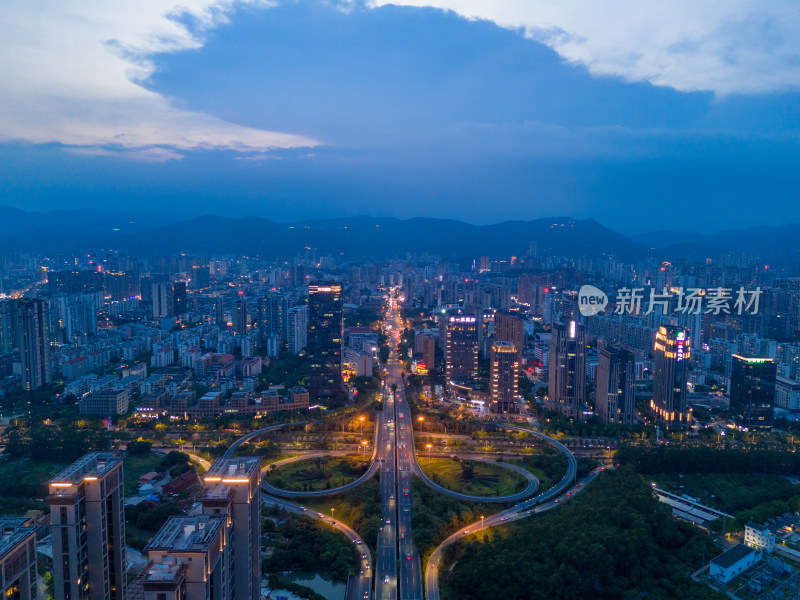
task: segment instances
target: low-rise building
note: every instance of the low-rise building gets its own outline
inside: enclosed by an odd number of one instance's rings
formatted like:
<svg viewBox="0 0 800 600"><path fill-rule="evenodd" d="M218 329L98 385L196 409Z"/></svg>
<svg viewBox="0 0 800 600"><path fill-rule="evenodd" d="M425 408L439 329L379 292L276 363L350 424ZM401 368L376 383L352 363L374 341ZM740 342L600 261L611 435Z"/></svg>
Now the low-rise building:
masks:
<svg viewBox="0 0 800 600"><path fill-rule="evenodd" d="M746 546L770 553L773 552L775 544L775 536L766 525L750 522L748 522L745 527L744 540Z"/></svg>
<svg viewBox="0 0 800 600"><path fill-rule="evenodd" d="M727 583L744 572L762 559L762 552L754 548L751 548L743 544L738 544L710 561L709 566L709 575L713 578L723 583Z"/></svg>

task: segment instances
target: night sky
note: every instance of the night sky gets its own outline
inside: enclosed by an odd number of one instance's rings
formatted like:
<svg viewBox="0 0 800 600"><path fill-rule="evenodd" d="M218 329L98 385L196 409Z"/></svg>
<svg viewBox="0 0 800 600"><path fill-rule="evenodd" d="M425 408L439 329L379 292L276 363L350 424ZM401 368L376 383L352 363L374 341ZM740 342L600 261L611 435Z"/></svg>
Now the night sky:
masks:
<svg viewBox="0 0 800 600"><path fill-rule="evenodd" d="M447 217L477 223L556 216L591 217L626 234L661 229L701 231L800 221L800 4L793 1L691 2L562 2L461 0L383 4L327 0L260 2L190 0L165 11L170 1L9 1L0 9L0 204L33 210L80 208L153 210L183 215L265 216L279 221L355 215Z"/></svg>

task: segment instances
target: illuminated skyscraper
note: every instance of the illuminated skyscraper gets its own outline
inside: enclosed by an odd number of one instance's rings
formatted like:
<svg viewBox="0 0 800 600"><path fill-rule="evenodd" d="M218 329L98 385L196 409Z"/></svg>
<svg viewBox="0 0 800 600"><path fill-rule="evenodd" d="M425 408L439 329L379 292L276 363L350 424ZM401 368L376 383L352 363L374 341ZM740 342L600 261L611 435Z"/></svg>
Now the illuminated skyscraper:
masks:
<svg viewBox="0 0 800 600"><path fill-rule="evenodd" d="M237 298L234 315L234 331L236 334L243 335L247 333L248 319L248 307L247 300L241 295Z"/></svg>
<svg viewBox="0 0 800 600"><path fill-rule="evenodd" d="M572 320L566 323L556 322L552 327L550 350L549 384L547 405L549 409L557 411L569 418L575 418L579 416L582 403L585 401L585 354L586 346L583 326L579 325L576 321Z"/></svg>
<svg viewBox="0 0 800 600"><path fill-rule="evenodd" d="M524 346L524 338L523 321L519 316L503 311L497 311L495 315L495 340L500 341L508 341L513 343L517 352L517 363L521 369Z"/></svg>
<svg viewBox="0 0 800 600"><path fill-rule="evenodd" d="M491 397L494 410L499 413L512 413L517 412L519 365L517 361L517 351L515 345L508 341L495 341L492 345L490 359L490 375Z"/></svg>
<svg viewBox="0 0 800 600"><path fill-rule="evenodd" d="M651 402L651 409L660 425L667 427L688 427L691 423L691 410L688 406L687 395L688 364L690 356L690 341L687 329L671 326L660 326L657 332L654 348L654 377L653 398Z"/></svg>
<svg viewBox="0 0 800 600"><path fill-rule="evenodd" d="M599 361L597 369L596 404L596 412L601 421L605 423L632 424L636 423L635 382L635 357L630 351L612 346L608 346L599 350Z"/></svg>
<svg viewBox="0 0 800 600"><path fill-rule="evenodd" d="M478 374L478 346L476 317L471 315L451 315L446 318L444 349L446 382L463 381L476 378Z"/></svg>
<svg viewBox="0 0 800 600"><path fill-rule="evenodd" d="M309 326L307 344L307 352L311 360L309 391L313 399L336 396L343 392L342 371L343 307L342 285L338 283L312 285L309 286Z"/></svg>
<svg viewBox="0 0 800 600"><path fill-rule="evenodd" d="M49 335L49 311L47 301L35 299L21 299L16 301L16 344L20 353L20 360L22 367L22 386L24 390L31 391L39 389L47 385L52 381L49 351L50 346Z"/></svg>
<svg viewBox="0 0 800 600"><path fill-rule="evenodd" d="M764 358L750 358L735 354L732 358L731 380L729 393L730 397L730 409L731 417L739 428L744 430L761 429L770 429L773 424L773 416L777 367L774 359Z"/></svg>

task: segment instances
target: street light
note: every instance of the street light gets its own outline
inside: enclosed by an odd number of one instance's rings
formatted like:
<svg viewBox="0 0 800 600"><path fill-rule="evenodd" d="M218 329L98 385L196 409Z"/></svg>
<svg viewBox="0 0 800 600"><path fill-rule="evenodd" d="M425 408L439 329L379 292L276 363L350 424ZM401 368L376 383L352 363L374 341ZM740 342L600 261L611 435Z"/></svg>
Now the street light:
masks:
<svg viewBox="0 0 800 600"><path fill-rule="evenodd" d="M480 517L481 521L481 531L483 534L484 522L484 516L482 516Z"/></svg>
<svg viewBox="0 0 800 600"><path fill-rule="evenodd" d="M430 465L431 461L431 454L432 444L428 443L426 446L427 450L428 448L428 452L429 458L428 465Z"/></svg>
<svg viewBox="0 0 800 600"><path fill-rule="evenodd" d="M420 431L424 430L423 429L424 416L420 415L419 417L418 415L418 422L420 422Z"/></svg>
<svg viewBox="0 0 800 600"><path fill-rule="evenodd" d="M333 508L330 509L331 511L332 520L333 520L335 508L331 507Z"/></svg>
<svg viewBox="0 0 800 600"><path fill-rule="evenodd" d="M360 434L363 435L363 423L366 417L362 416L360 418L359 416L360 426Z"/></svg>
<svg viewBox="0 0 800 600"><path fill-rule="evenodd" d="M367 444L367 442L366 440L362 440L361 442L362 446L362 458L365 458L365 452Z"/></svg>

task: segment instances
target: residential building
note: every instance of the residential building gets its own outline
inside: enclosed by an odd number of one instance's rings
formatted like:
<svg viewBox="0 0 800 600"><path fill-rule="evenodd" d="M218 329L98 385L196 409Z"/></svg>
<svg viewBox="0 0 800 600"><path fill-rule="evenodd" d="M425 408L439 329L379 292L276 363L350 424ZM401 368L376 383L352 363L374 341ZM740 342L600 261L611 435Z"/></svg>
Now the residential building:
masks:
<svg viewBox="0 0 800 600"><path fill-rule="evenodd" d="M86 455L48 481L49 493L47 501L50 506L50 526L52 539L54 592L55 600L126 600L125 555L125 531L122 456L109 452L94 452Z"/></svg>
<svg viewBox="0 0 800 600"><path fill-rule="evenodd" d="M300 354L306 349L308 341L308 329L309 305L301 305L290 308L287 312L287 347L289 352L293 354Z"/></svg>
<svg viewBox="0 0 800 600"><path fill-rule="evenodd" d="M101 390L90 394L80 399L79 404L79 413L104 417L126 414L129 408L129 403L130 393L129 389L122 389L118 390Z"/></svg>
<svg viewBox="0 0 800 600"><path fill-rule="evenodd" d="M230 577L234 584L234 597L238 600L260 600L261 568L260 541L261 530L260 475L260 457L237 457L217 459L203 477L206 492L201 501L204 515L225 515L232 523L231 543L232 565Z"/></svg>
<svg viewBox="0 0 800 600"><path fill-rule="evenodd" d="M773 552L775 545L775 534L770 531L769 527L762 524L751 522L746 523L744 535L744 544L749 547L754 548L769 553Z"/></svg>
<svg viewBox="0 0 800 600"><path fill-rule="evenodd" d="M36 547L36 527L32 518L24 517L0 517L0 591L4 600L36 600L37 596L36 578L37 574Z"/></svg>

